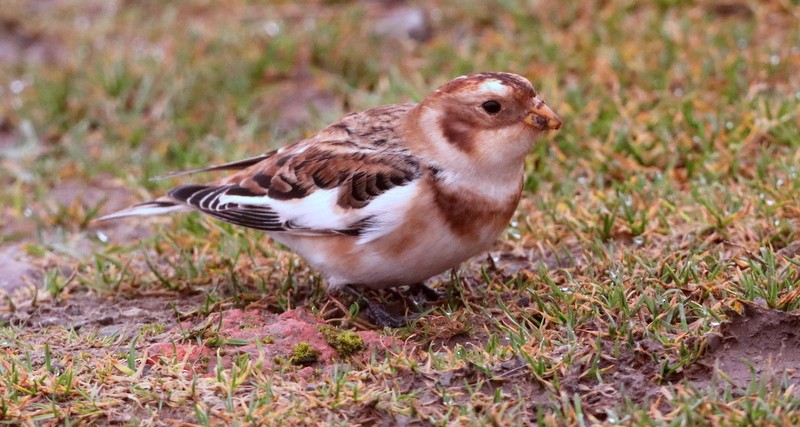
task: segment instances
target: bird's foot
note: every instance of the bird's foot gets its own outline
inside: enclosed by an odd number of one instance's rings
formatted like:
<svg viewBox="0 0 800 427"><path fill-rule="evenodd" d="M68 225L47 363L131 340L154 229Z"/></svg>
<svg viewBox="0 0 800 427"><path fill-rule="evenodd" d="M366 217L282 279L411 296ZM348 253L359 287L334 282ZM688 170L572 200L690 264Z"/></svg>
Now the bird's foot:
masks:
<svg viewBox="0 0 800 427"><path fill-rule="evenodd" d="M395 315L389 312L384 305L369 299L351 286L347 286L343 289L355 298L358 305L362 308L366 308L365 312L372 323L381 328L385 327L398 328L408 325L408 320L404 317Z"/></svg>
<svg viewBox="0 0 800 427"><path fill-rule="evenodd" d="M371 302L367 307L367 313L371 321L377 326L381 327L400 328L408 325L408 319L404 317L391 314L382 304Z"/></svg>
<svg viewBox="0 0 800 427"><path fill-rule="evenodd" d="M426 302L436 302L441 300L445 298L443 294L421 282L421 283L414 284L409 286L409 292L413 295L418 296L422 296Z"/></svg>

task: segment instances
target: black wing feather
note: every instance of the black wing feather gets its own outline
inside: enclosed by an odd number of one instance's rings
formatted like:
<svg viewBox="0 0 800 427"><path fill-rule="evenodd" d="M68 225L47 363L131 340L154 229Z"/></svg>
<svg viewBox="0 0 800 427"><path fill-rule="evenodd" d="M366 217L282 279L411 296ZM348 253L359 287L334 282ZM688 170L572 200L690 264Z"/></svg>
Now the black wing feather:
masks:
<svg viewBox="0 0 800 427"><path fill-rule="evenodd" d="M260 196L243 187L236 185L213 186L193 185L186 185L175 188L168 193L170 197L192 206L202 212L216 218L233 224L266 231L287 231L285 225L274 211L268 207L235 203L219 203L222 195Z"/></svg>

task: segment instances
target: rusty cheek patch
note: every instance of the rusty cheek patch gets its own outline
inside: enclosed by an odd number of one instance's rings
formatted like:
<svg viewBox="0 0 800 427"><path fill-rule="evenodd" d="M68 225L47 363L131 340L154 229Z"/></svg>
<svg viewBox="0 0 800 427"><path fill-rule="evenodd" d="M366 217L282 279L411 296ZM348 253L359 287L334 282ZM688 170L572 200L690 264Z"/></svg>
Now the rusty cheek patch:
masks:
<svg viewBox="0 0 800 427"><path fill-rule="evenodd" d="M438 118L439 126L442 131L443 136L447 142L461 150L468 153L474 151L475 145L475 140L476 133L474 127L460 114L456 111L451 109Z"/></svg>
<svg viewBox="0 0 800 427"><path fill-rule="evenodd" d="M467 106L450 106L438 117L437 122L444 138L448 143L469 154L475 151L480 142L479 137L481 131L502 129L523 121L514 105L523 105L528 101L516 100L515 102L501 101L504 105L503 111L493 116L487 116L480 113Z"/></svg>

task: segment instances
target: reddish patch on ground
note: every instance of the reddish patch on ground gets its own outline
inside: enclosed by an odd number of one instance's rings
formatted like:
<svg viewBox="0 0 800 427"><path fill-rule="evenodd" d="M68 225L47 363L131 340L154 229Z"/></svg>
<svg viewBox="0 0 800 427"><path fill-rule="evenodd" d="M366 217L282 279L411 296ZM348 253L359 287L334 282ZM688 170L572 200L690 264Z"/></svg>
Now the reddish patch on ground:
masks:
<svg viewBox="0 0 800 427"><path fill-rule="evenodd" d="M258 310L235 309L210 315L200 326L189 321L182 323L179 328L185 335L187 331L196 336L203 343L159 343L148 348L149 364L157 363L161 357L186 363L186 368L198 372L214 373L219 355L223 367L229 368L237 357L247 353L254 362L260 358L269 366L291 360L294 351L298 344L305 342L319 354L313 364L329 364L341 357L333 347L328 344L320 329L326 323L301 309L293 309L278 315ZM381 353L400 348L403 343L395 338L381 335L373 331L355 331L363 340L367 349L357 355L370 355L376 352Z"/></svg>
<svg viewBox="0 0 800 427"><path fill-rule="evenodd" d="M203 372L208 370L210 361L215 357L215 351L210 348L205 346L186 344L181 344L170 342L166 342L153 345L147 349L148 359L150 365L157 363L160 358L173 359L178 362L185 363L185 369L194 372Z"/></svg>

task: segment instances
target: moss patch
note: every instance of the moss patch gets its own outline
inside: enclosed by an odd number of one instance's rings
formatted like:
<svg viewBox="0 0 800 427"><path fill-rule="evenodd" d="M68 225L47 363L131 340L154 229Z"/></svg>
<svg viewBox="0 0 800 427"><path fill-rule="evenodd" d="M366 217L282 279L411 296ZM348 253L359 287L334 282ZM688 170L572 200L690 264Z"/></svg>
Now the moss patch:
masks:
<svg viewBox="0 0 800 427"><path fill-rule="evenodd" d="M290 358L290 362L295 365L309 365L316 362L320 354L320 352L314 348L307 342L304 341L297 344L294 349Z"/></svg>
<svg viewBox="0 0 800 427"><path fill-rule="evenodd" d="M319 328L320 332L324 335L326 342L334 348L340 356L347 357L353 354L364 350L366 346L362 338L357 334L355 332L343 330L330 326L323 326Z"/></svg>
<svg viewBox="0 0 800 427"><path fill-rule="evenodd" d="M148 324L141 326L140 333L144 336L153 336L162 334L166 331L166 327L164 323L151 323L153 324Z"/></svg>

